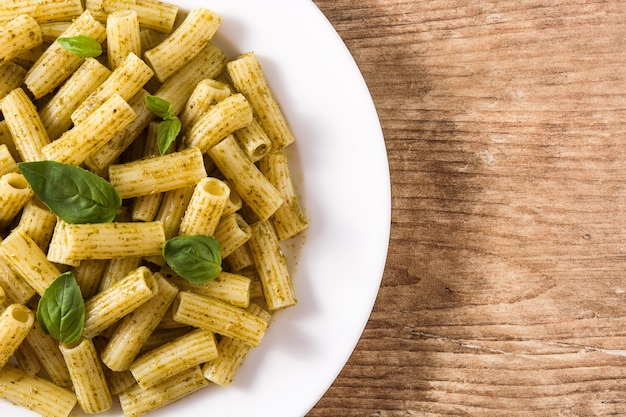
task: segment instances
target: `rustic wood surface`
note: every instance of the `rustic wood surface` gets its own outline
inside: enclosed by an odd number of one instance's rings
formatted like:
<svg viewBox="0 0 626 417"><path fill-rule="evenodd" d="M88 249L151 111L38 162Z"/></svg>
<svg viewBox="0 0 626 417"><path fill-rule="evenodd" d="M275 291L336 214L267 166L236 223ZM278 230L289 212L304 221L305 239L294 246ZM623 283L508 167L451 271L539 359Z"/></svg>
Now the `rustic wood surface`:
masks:
<svg viewBox="0 0 626 417"><path fill-rule="evenodd" d="M453 0L314 0L344 40L364 75L380 117L390 164L392 191L392 222L388 260L377 302L360 342L341 374L308 416L380 417L460 415L495 416L581 416L626 415L626 148L626 1L546 0L463 1Z"/></svg>

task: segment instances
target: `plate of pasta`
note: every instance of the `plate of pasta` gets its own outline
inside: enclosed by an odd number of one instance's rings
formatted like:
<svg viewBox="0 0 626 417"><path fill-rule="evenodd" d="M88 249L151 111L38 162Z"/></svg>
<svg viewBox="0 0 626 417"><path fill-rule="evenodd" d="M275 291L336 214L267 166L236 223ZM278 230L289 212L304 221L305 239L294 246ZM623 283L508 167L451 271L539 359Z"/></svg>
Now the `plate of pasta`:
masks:
<svg viewBox="0 0 626 417"><path fill-rule="evenodd" d="M154 0L79 0L0 2L0 41L8 47L0 55L0 105L4 118L0 128L0 290L5 309L0 315L0 411L17 417L102 415L110 417L200 415L295 417L306 415L337 377L358 342L373 308L385 266L391 219L389 170L381 127L369 91L351 55L330 23L311 0L176 0L165 4Z"/></svg>

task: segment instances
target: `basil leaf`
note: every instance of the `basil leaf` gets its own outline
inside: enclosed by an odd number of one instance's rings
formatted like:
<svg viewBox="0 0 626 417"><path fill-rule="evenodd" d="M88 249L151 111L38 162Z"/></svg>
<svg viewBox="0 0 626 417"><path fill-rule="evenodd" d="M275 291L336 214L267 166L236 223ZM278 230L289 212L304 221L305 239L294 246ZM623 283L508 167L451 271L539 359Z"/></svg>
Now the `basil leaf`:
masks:
<svg viewBox="0 0 626 417"><path fill-rule="evenodd" d="M49 334L57 340L69 344L77 342L81 337L83 333L85 314L84 301L79 287L71 271L58 276L44 292L38 304L36 316L39 323L42 329L45 333Z"/></svg>
<svg viewBox="0 0 626 417"><path fill-rule="evenodd" d="M46 160L47 161L23 162L17 164L19 168L38 198L56 215L68 223L102 223L111 222L120 211L122 201L118 192L111 184L102 178L78 166Z"/></svg>
<svg viewBox="0 0 626 417"><path fill-rule="evenodd" d="M157 131L157 143L160 154L163 155L175 140L181 129L181 122L174 112L173 105L168 101L157 96L148 95L145 99L146 105L150 111L163 120L160 122Z"/></svg>
<svg viewBox="0 0 626 417"><path fill-rule="evenodd" d="M157 96L148 95L145 99L146 104L149 110L160 118L165 119L169 117L175 116L172 104L168 102L168 101Z"/></svg>
<svg viewBox="0 0 626 417"><path fill-rule="evenodd" d="M180 120L176 117L163 120L159 125L157 131L157 141L158 149L161 155L165 154L169 147L175 140L181 129L181 124Z"/></svg>
<svg viewBox="0 0 626 417"><path fill-rule="evenodd" d="M215 238L204 235L193 235L189 236L180 236L172 238L166 241L162 250L163 256L168 264L178 275L192 283L197 284L201 284L209 281L213 279L222 271L221 264L220 244Z"/></svg>
<svg viewBox="0 0 626 417"><path fill-rule="evenodd" d="M58 38L57 41L64 49L76 55L84 58L101 56L102 52L102 48L100 43L92 37L84 35L79 35L72 37L66 37Z"/></svg>

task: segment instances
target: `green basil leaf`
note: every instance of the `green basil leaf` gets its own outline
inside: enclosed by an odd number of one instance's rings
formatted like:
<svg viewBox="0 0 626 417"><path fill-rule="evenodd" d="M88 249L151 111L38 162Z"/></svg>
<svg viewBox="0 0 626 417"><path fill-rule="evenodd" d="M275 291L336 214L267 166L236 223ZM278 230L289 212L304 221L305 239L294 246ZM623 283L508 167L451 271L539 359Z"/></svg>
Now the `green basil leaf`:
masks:
<svg viewBox="0 0 626 417"><path fill-rule="evenodd" d="M102 52L102 48L100 43L92 37L84 35L79 35L72 37L62 37L57 39L57 42L66 50L76 55L84 58L101 56Z"/></svg>
<svg viewBox="0 0 626 417"><path fill-rule="evenodd" d="M170 146L175 140L179 133L181 129L181 123L179 119L175 116L172 118L168 118L159 123L157 131L157 141L158 149L161 155L164 155Z"/></svg>
<svg viewBox="0 0 626 417"><path fill-rule="evenodd" d="M80 288L71 272L66 272L55 279L52 283L44 292L38 304L36 316L41 327L45 333L49 334L57 340L69 344L77 342L81 337L83 333L85 314L84 300L83 300Z"/></svg>
<svg viewBox="0 0 626 417"><path fill-rule="evenodd" d="M163 120L159 124L157 131L157 143L160 154L163 155L175 140L181 129L181 123L174 111L173 106L170 102L157 96L148 95L145 99L146 104L149 110Z"/></svg>
<svg viewBox="0 0 626 417"><path fill-rule="evenodd" d="M172 238L166 241L162 250L163 256L167 263L178 275L192 283L199 284L207 282L213 279L222 271L221 264L220 244L215 238L204 235L192 235L190 236L180 236Z"/></svg>
<svg viewBox="0 0 626 417"><path fill-rule="evenodd" d="M149 110L160 118L165 119L169 117L175 117L175 115L172 104L168 102L168 101L157 96L149 95L144 99Z"/></svg>
<svg viewBox="0 0 626 417"><path fill-rule="evenodd" d="M102 178L82 168L69 164L45 160L47 161L23 162L17 164L19 168L38 198L56 215L68 223L102 223L111 222L121 210L122 201L118 192L111 184Z"/></svg>

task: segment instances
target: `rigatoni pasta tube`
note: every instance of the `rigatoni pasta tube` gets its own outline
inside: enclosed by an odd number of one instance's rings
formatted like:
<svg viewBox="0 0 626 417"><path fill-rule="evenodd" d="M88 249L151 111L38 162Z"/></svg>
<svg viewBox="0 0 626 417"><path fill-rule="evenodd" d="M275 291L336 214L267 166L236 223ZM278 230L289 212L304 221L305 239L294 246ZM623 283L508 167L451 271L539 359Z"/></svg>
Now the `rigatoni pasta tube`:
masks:
<svg viewBox="0 0 626 417"><path fill-rule="evenodd" d="M199 365L183 371L168 379L164 380L153 386L147 389L143 389L137 384L119 395L121 407L125 417L137 417L160 408L176 401L208 385L209 381L203 376Z"/></svg>
<svg viewBox="0 0 626 417"><path fill-rule="evenodd" d="M84 59L64 49L58 42L53 42L46 50L43 54L33 65L27 73L24 82L29 91L38 99L51 92L70 76L76 68L81 65ZM79 35L91 36L99 42L101 42L105 39L106 31L103 25L96 21L88 11L85 11L76 19L72 23L68 28L61 36L64 37L71 37ZM45 3L55 3L46 1Z"/></svg>
<svg viewBox="0 0 626 417"><path fill-rule="evenodd" d="M53 1L47 0L22 0L12 1L4 0L0 5L0 23L9 20L15 16L21 14L27 14L33 17L37 22L41 23L64 20L67 21L81 14L83 10L82 4L80 0L57 0Z"/></svg>
<svg viewBox="0 0 626 417"><path fill-rule="evenodd" d="M41 371L42 367L40 362L38 358L26 338L18 347L14 353L13 357L16 361L19 367L24 370L27 374L32 375L36 375Z"/></svg>
<svg viewBox="0 0 626 417"><path fill-rule="evenodd" d="M308 222L302 210L293 182L286 154L282 151L278 151L269 154L259 162L258 166L260 170L279 191L285 200L283 204L277 209L272 218L272 222L275 228L279 240L286 240L302 232L308 228Z"/></svg>
<svg viewBox="0 0 626 417"><path fill-rule="evenodd" d="M46 254L42 251L33 239L18 229L14 229L0 244L0 258L21 278L25 281L41 296L45 290L60 274L58 268L46 258Z"/></svg>
<svg viewBox="0 0 626 417"><path fill-rule="evenodd" d="M252 235L247 243L256 265L258 273L260 277L266 302L271 311L295 305L297 301L294 291L290 274L288 270L285 257L280 247L277 235L272 224L269 220L263 220L255 223L251 225L252 231Z"/></svg>
<svg viewBox="0 0 626 417"><path fill-rule="evenodd" d="M39 247L45 252L47 252L49 242L56 224L57 218L54 214L37 199L31 198L24 206L17 228L24 233L32 238Z"/></svg>
<svg viewBox="0 0 626 417"><path fill-rule="evenodd" d="M154 95L162 98L171 103L175 113L178 114L184 109L185 104L191 95L196 84L203 79L208 78L214 78L222 72L226 63L226 57L222 51L211 43L192 60L184 66L161 85Z"/></svg>
<svg viewBox="0 0 626 417"><path fill-rule="evenodd" d="M180 291L172 306L173 318L178 322L196 327L214 331L216 333L241 340L253 346L257 346L263 337L267 328L267 322L242 309L216 299L200 295L187 291Z"/></svg>
<svg viewBox="0 0 626 417"><path fill-rule="evenodd" d="M220 101L208 109L191 127L187 132L185 142L187 146L194 146L200 148L204 153L220 141L240 129L251 123L253 119L252 109L243 95L239 94L234 94Z"/></svg>
<svg viewBox="0 0 626 417"><path fill-rule="evenodd" d="M214 162L217 167L233 186L237 192L255 214L261 219L267 219L281 206L284 200L282 196L279 192L258 169L242 150L235 138L231 135L208 150L208 154Z"/></svg>
<svg viewBox="0 0 626 417"><path fill-rule="evenodd" d="M156 279L149 269L142 266L133 271L110 287L106 290L95 295L85 301L85 320L83 337L87 338L92 338L117 321L154 297L158 291L158 284Z"/></svg>
<svg viewBox="0 0 626 417"><path fill-rule="evenodd" d="M59 138L44 146L42 152L46 159L76 165L80 165L88 158L99 150L118 133L134 120L136 116L129 104L118 94L114 94L99 107L71 129L67 131Z"/></svg>
<svg viewBox="0 0 626 417"><path fill-rule="evenodd" d="M27 307L21 304L10 304L0 315L0 369L5 365L26 337L32 326L34 321L34 313Z"/></svg>
<svg viewBox="0 0 626 417"><path fill-rule="evenodd" d="M22 88L17 88L3 98L0 104L4 117L16 147L23 161L30 162L44 159L41 149L50 142L49 138L35 106Z"/></svg>
<svg viewBox="0 0 626 417"><path fill-rule="evenodd" d="M12 365L7 365L0 372L0 397L5 399L14 404L19 405L47 417L68 417L74 408L77 401L75 394L70 390L57 385L47 379L38 376L28 375L22 370Z"/></svg>
<svg viewBox="0 0 626 417"><path fill-rule="evenodd" d="M76 266L81 260L92 259L110 259L118 257L137 256L148 256L159 255L165 240L163 225L159 221L149 222L116 222L100 224L68 224L60 220L55 227L47 255L50 261Z"/></svg>
<svg viewBox="0 0 626 417"><path fill-rule="evenodd" d="M68 345L61 343L59 348L64 358L72 381L73 388L79 404L83 411L89 414L93 414L105 411L112 407L112 398L106 381L104 372L98 354L92 341L84 338L74 345Z"/></svg>
<svg viewBox="0 0 626 417"><path fill-rule="evenodd" d="M272 150L272 143L263 129L255 118L251 123L236 131L234 134L241 147L251 160L254 162L258 161L266 155Z"/></svg>
<svg viewBox="0 0 626 417"><path fill-rule="evenodd" d="M106 27L107 33L107 53L109 68L115 69L131 52L138 56L141 56L141 43L139 19L135 10L119 10L108 15Z"/></svg>
<svg viewBox="0 0 626 417"><path fill-rule="evenodd" d="M41 29L38 23L30 15L22 14L15 17L0 27L0 45L2 45L2 49L0 49L0 65L4 64L16 57L21 53L34 47L40 45L43 41L43 37Z"/></svg>
<svg viewBox="0 0 626 417"><path fill-rule="evenodd" d="M157 0L86 0L86 8L93 12L98 19L105 20L107 15L120 10L134 10L137 14L142 27L150 28L165 33L171 32L179 9L176 5L170 3Z"/></svg>
<svg viewBox="0 0 626 417"><path fill-rule="evenodd" d="M182 291L189 291L201 295L218 299L238 307L248 307L250 300L250 292L251 280L247 277L227 272L222 271L214 279L202 284L194 284L176 275L168 275L169 279Z"/></svg>
<svg viewBox="0 0 626 417"><path fill-rule="evenodd" d="M223 212L227 202L230 190L226 184L217 178L207 177L199 181L195 188L186 211L181 220L179 234L182 235L195 235L200 234L212 236Z"/></svg>
<svg viewBox="0 0 626 417"><path fill-rule="evenodd" d="M232 91L228 85L220 81L206 78L202 80L196 85L183 110L179 117L182 127L182 131L185 132L203 114L213 105L231 95Z"/></svg>
<svg viewBox="0 0 626 417"><path fill-rule="evenodd" d="M265 131L272 142L273 150L279 150L294 142L295 138L266 79L260 64L254 52L249 52L239 56L228 62L227 69L236 90L242 93L248 100L253 109L258 121Z"/></svg>
<svg viewBox="0 0 626 417"><path fill-rule="evenodd" d="M18 88L22 83L26 74L26 70L20 65L13 62L8 62L0 67L0 99L4 98L8 94L16 88Z"/></svg>
<svg viewBox="0 0 626 417"><path fill-rule="evenodd" d="M130 370L138 384L144 389L154 386L159 382L173 376L183 370L199 365L216 358L218 354L214 333L208 330L198 329L163 345L141 356L131 364Z"/></svg>
<svg viewBox="0 0 626 417"><path fill-rule="evenodd" d="M51 380L56 384L63 387L71 387L72 382L66 365L62 355L59 349L59 343L51 335L44 333L37 320L33 326L26 338Z"/></svg>
<svg viewBox="0 0 626 417"><path fill-rule="evenodd" d="M123 199L144 195L168 191L196 184L207 175L201 152L198 148L189 148L185 150L147 159L109 166L109 182L116 188Z"/></svg>
<svg viewBox="0 0 626 417"><path fill-rule="evenodd" d="M135 119L111 139L104 144L98 151L85 161L85 165L91 170L104 176L109 165L113 163L128 147L142 132L153 118L153 114L147 107L144 98L150 94L144 89L142 89L127 101L130 106L136 115Z"/></svg>
<svg viewBox="0 0 626 417"><path fill-rule="evenodd" d="M0 285L4 289L5 295L11 302L22 304L27 304L36 293L34 289L22 278L15 273L2 259L0 256Z"/></svg>
<svg viewBox="0 0 626 417"><path fill-rule="evenodd" d="M7 145L3 144L0 144L0 175L2 175L13 172L18 172L19 170L17 166L17 163L11 153Z"/></svg>
<svg viewBox="0 0 626 417"><path fill-rule="evenodd" d="M178 292L178 288L165 279L162 274L156 273L155 277L158 283L158 291L155 297L124 317L109 340L101 355L102 362L109 368L115 371L127 370L140 351L145 342L159 323Z"/></svg>
<svg viewBox="0 0 626 417"><path fill-rule="evenodd" d="M200 51L206 47L217 30L221 22L221 17L208 9L199 7L191 10L182 23L165 40L155 47L145 52L144 56L146 60L153 69L157 78L162 82L168 78L183 66L193 59Z"/></svg>
<svg viewBox="0 0 626 417"><path fill-rule="evenodd" d="M216 240L220 243L220 251L222 259L227 257L238 248L248 241L251 235L251 228L239 213L232 213L221 217L213 235Z"/></svg>
<svg viewBox="0 0 626 417"><path fill-rule="evenodd" d="M23 175L18 173L8 173L0 176L0 229L5 229L22 209L33 194L32 190Z"/></svg>
<svg viewBox="0 0 626 417"><path fill-rule="evenodd" d="M218 343L218 347L219 357L208 362L202 368L203 374L207 379L221 386L226 387L230 386L237 372L244 360L250 350L250 346L238 340L223 336ZM269 322L272 315L256 304L251 304L248 310L253 314Z"/></svg>
<svg viewBox="0 0 626 417"><path fill-rule="evenodd" d="M138 56L131 52L109 76L106 80L91 93L85 99L74 111L71 116L73 123L77 124L84 120L112 96L118 93L124 100L128 100L141 90L141 89L152 76L153 72Z"/></svg>
<svg viewBox="0 0 626 417"><path fill-rule="evenodd" d="M85 98L99 86L112 72L95 58L87 58L80 66L57 91L49 101L39 110L39 114L42 121L51 140L57 139L66 131L72 127L71 114Z"/></svg>

